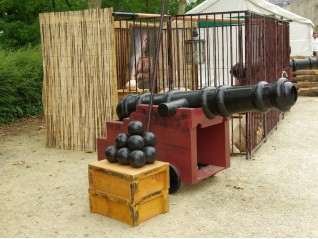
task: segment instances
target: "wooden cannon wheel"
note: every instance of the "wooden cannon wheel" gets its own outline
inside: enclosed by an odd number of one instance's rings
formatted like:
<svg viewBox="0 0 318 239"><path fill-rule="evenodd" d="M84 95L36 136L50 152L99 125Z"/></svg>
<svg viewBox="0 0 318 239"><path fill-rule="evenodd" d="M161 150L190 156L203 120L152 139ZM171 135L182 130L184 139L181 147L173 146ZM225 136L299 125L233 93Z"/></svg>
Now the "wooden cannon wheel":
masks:
<svg viewBox="0 0 318 239"><path fill-rule="evenodd" d="M180 188L181 184L181 179L179 171L176 168L176 167L171 164L169 166L170 182L169 194L173 194L174 193Z"/></svg>

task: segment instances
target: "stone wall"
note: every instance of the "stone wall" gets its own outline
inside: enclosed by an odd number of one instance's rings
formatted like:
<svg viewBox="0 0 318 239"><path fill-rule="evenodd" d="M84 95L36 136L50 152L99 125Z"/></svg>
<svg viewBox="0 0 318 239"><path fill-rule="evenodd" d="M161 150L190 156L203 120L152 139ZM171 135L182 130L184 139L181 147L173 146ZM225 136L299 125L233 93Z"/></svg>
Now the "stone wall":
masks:
<svg viewBox="0 0 318 239"><path fill-rule="evenodd" d="M302 16L311 20L317 27L318 23L318 1L316 0L300 0L296 1L292 4L286 6L283 8L294 13L298 15Z"/></svg>

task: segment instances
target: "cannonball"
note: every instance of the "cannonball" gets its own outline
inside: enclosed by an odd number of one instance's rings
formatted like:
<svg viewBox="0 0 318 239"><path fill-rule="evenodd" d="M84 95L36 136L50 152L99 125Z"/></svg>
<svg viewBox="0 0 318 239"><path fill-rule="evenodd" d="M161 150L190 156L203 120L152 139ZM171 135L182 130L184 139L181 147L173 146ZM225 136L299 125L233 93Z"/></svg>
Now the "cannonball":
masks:
<svg viewBox="0 0 318 239"><path fill-rule="evenodd" d="M145 146L155 146L155 145L157 141L157 139L154 133L150 132L144 132L143 137L145 141Z"/></svg>
<svg viewBox="0 0 318 239"><path fill-rule="evenodd" d="M117 148L119 149L125 147L127 147L128 139L129 139L129 135L125 133L119 133L116 138L115 140Z"/></svg>
<svg viewBox="0 0 318 239"><path fill-rule="evenodd" d="M135 168L139 168L145 165L146 161L146 157L145 153L141 150L133 150L129 155L129 161L131 166Z"/></svg>
<svg viewBox="0 0 318 239"><path fill-rule="evenodd" d="M118 150L116 156L118 163L122 164L123 165L129 165L129 160L128 158L131 151L126 147L124 147L119 149Z"/></svg>
<svg viewBox="0 0 318 239"><path fill-rule="evenodd" d="M144 131L144 127L142 123L143 122L137 121L139 120L135 120L131 121L128 125L128 133L131 135L142 135Z"/></svg>
<svg viewBox="0 0 318 239"><path fill-rule="evenodd" d="M114 145L110 145L112 146L107 147L105 151L105 156L106 160L107 160L111 163L116 163L117 161L116 154L118 150Z"/></svg>
<svg viewBox="0 0 318 239"><path fill-rule="evenodd" d="M141 150L143 149L145 145L145 141L143 137L139 135L133 135L129 137L128 142L128 147L130 150L134 150L138 149Z"/></svg>
<svg viewBox="0 0 318 239"><path fill-rule="evenodd" d="M145 153L146 159L146 164L150 164L155 162L157 159L157 154L156 149L152 146L148 146L144 148L143 151Z"/></svg>

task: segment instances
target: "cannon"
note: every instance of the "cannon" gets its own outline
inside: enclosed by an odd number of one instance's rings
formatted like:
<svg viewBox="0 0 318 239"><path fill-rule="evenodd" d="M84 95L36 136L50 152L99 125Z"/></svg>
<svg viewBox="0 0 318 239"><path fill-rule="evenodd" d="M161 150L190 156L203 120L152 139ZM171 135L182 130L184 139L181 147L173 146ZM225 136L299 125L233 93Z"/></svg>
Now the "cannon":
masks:
<svg viewBox="0 0 318 239"><path fill-rule="evenodd" d="M318 69L318 58L307 58L303 59L290 59L290 68L291 66L294 72L298 70L305 70Z"/></svg>
<svg viewBox="0 0 318 239"><path fill-rule="evenodd" d="M288 111L295 103L297 99L297 91L294 85L285 78L280 78L276 83L270 84L266 82L260 82L256 85L242 86L231 86L207 87L200 90L183 92L175 90L162 94L154 94L151 118L151 130L157 137L156 149L158 156L158 160L168 162L170 166L170 185L169 194L177 191L182 183L190 185L194 184L217 173L230 167L229 116L234 113L253 111L265 112L272 108L276 108L282 111ZM117 114L120 120L106 122L107 138L97 138L98 161L104 159L105 149L115 141L117 135L122 132L128 133L127 128L130 122L137 120L146 125L148 119L149 105L151 94L145 93L140 95L132 94L122 97L117 106Z"/></svg>
<svg viewBox="0 0 318 239"><path fill-rule="evenodd" d="M288 111L295 103L297 99L297 91L295 86L285 78L281 78L273 84L262 81L255 85L237 86L231 86L225 85L218 87L206 87L200 90L192 91L185 91L173 90L163 94L156 94L153 98L153 104L158 106L158 112L160 116L165 117L172 116L178 108L184 107L193 108L203 107L202 108L207 118L212 119L217 116L230 117L235 113L259 111L260 112L266 112L273 108L276 108L283 112ZM127 118L136 109L136 105L141 104L149 104L151 95L148 92L140 95L136 94L131 94L123 97L118 104L116 110L119 119Z"/></svg>
<svg viewBox="0 0 318 239"><path fill-rule="evenodd" d="M318 58L307 58L303 59L291 59L290 58L289 65L293 72L297 71L298 70L305 70L318 69ZM236 64L232 66L230 73L236 78L245 79L246 75L246 71L247 69L245 63L236 63Z"/></svg>

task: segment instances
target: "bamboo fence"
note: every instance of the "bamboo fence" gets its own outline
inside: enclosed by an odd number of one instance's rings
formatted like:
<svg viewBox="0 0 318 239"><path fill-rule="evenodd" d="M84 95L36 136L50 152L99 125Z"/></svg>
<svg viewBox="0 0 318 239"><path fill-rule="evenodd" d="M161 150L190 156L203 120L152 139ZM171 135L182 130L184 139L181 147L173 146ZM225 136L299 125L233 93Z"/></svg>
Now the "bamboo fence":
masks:
<svg viewBox="0 0 318 239"><path fill-rule="evenodd" d="M112 9L89 9L91 10L57 13L46 13L40 14L40 21L44 75L43 84L43 103L46 122L46 147L55 147L63 149L80 150L91 152L96 150L96 138L105 136L106 130L106 122L115 119L115 108L118 102L117 95L117 87L115 53L115 36Z"/></svg>

